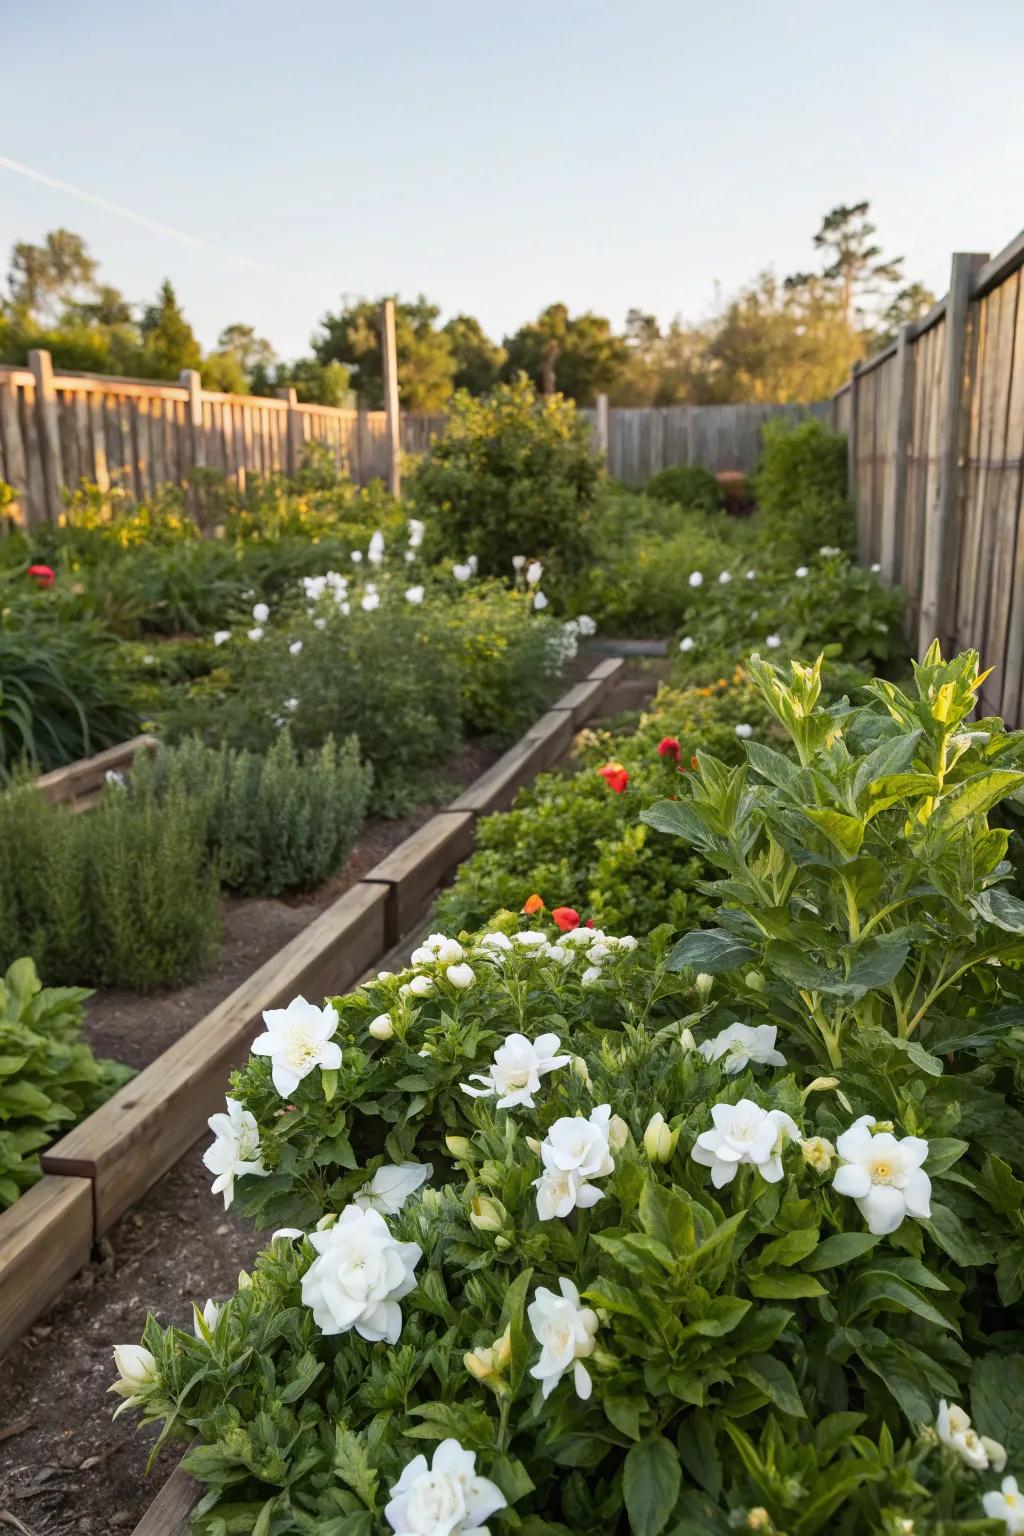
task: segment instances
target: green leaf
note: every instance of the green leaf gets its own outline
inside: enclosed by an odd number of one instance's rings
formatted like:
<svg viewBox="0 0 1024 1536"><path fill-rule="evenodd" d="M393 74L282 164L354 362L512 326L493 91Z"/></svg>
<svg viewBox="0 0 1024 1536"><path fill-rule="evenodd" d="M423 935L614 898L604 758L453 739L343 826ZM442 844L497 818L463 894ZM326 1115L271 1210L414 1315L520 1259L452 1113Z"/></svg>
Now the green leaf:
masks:
<svg viewBox="0 0 1024 1536"><path fill-rule="evenodd" d="M970 904L982 919L1006 931L1014 933L1024 933L1024 903L1001 886L994 886L978 894L967 897Z"/></svg>
<svg viewBox="0 0 1024 1536"><path fill-rule="evenodd" d="M868 1232L837 1233L824 1239L804 1262L804 1269L811 1272L817 1272L846 1265L874 1248L879 1241L878 1237Z"/></svg>
<svg viewBox="0 0 1024 1536"><path fill-rule="evenodd" d="M776 1271L772 1273L748 1275L748 1287L754 1296L765 1299L798 1299L825 1295L825 1286L808 1274Z"/></svg>
<svg viewBox="0 0 1024 1536"><path fill-rule="evenodd" d="M1011 1468L1024 1453L1024 1355L999 1352L984 1356L974 1364L971 1376L971 1416L978 1433L992 1437L1005 1447Z"/></svg>
<svg viewBox="0 0 1024 1536"><path fill-rule="evenodd" d="M603 1398L602 1405L610 1423L630 1440L639 1441L641 1433L641 1413L647 1408L643 1398L630 1397L608 1394Z"/></svg>
<svg viewBox="0 0 1024 1536"><path fill-rule="evenodd" d="M338 1479L353 1490L371 1510L375 1509L378 1473L370 1464L364 1445L358 1436L351 1431L339 1426L336 1431L333 1470Z"/></svg>
<svg viewBox="0 0 1024 1536"><path fill-rule="evenodd" d="M769 1243L760 1252L757 1257L758 1266L767 1268L770 1264L791 1265L801 1262L818 1247L819 1233L817 1228L798 1228Z"/></svg>
<svg viewBox="0 0 1024 1536"><path fill-rule="evenodd" d="M641 812L638 820L667 835L680 837L689 842L702 841L706 836L706 830L697 811L685 801L661 800Z"/></svg>
<svg viewBox="0 0 1024 1536"><path fill-rule="evenodd" d="M1024 1241L1018 1239L1010 1244L1001 1254L996 1269L996 1282L1001 1302L1008 1307L1014 1306L1024 1294Z"/></svg>
<svg viewBox="0 0 1024 1536"><path fill-rule="evenodd" d="M909 1285L893 1276L880 1271L871 1271L860 1279L855 1289L855 1303L850 1315L851 1322L866 1312L873 1314L878 1311L903 1310L908 1311L943 1330L959 1331L954 1323L947 1319Z"/></svg>
<svg viewBox="0 0 1024 1536"><path fill-rule="evenodd" d="M984 815L994 806L1024 784L1024 772L1013 770L990 770L975 775L958 785L942 798L932 818L933 824L948 830L977 815Z"/></svg>
<svg viewBox="0 0 1024 1536"><path fill-rule="evenodd" d="M728 971L755 958L755 951L735 936L722 929L697 930L685 936L672 948L666 962L666 968L671 971L678 971L689 965L699 972L714 974Z"/></svg>
<svg viewBox="0 0 1024 1536"><path fill-rule="evenodd" d="M677 1453L670 1443L661 1436L652 1436L632 1446L625 1459L623 1470L623 1492L631 1530L637 1536L659 1536L671 1515L678 1497L682 1481L682 1473Z"/></svg>
<svg viewBox="0 0 1024 1536"><path fill-rule="evenodd" d="M931 1207L931 1218L920 1223L943 1251L962 1267L975 1267L991 1263L992 1255L989 1249L976 1234L968 1231L955 1213L947 1207L933 1203Z"/></svg>
<svg viewBox="0 0 1024 1536"><path fill-rule="evenodd" d="M854 858L859 854L863 841L866 826L860 819L828 808L816 809L804 808L803 815L821 830L837 850L847 858Z"/></svg>
<svg viewBox="0 0 1024 1536"><path fill-rule="evenodd" d="M737 1375L750 1382L768 1397L771 1402L782 1412L793 1417L807 1417L793 1376L785 1365L770 1354L746 1356L735 1364L734 1369Z"/></svg>

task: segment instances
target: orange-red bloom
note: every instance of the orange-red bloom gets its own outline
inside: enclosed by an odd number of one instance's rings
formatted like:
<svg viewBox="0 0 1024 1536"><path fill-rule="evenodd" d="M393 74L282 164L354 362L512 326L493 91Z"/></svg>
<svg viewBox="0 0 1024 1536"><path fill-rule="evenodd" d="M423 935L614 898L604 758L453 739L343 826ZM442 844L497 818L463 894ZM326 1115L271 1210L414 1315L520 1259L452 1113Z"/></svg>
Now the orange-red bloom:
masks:
<svg viewBox="0 0 1024 1536"><path fill-rule="evenodd" d="M699 770L699 762L697 756L693 755L691 758L691 767L695 770Z"/></svg>
<svg viewBox="0 0 1024 1536"><path fill-rule="evenodd" d="M659 743L657 749L658 755L663 758L670 757L678 764L681 753L681 747L678 739L667 735Z"/></svg>
<svg viewBox="0 0 1024 1536"><path fill-rule="evenodd" d="M40 588L50 588L55 584L56 578L54 570L46 564L34 564L29 567L27 573Z"/></svg>
<svg viewBox="0 0 1024 1536"><path fill-rule="evenodd" d="M559 929L563 932L571 931L579 926L581 921L578 911L568 907L557 907L551 911L552 920Z"/></svg>
<svg viewBox="0 0 1024 1536"><path fill-rule="evenodd" d="M524 904L521 910L525 915L532 915L539 911L544 910L545 904L539 894L533 892Z"/></svg>
<svg viewBox="0 0 1024 1536"><path fill-rule="evenodd" d="M598 771L612 790L616 793L620 794L624 792L629 782L629 773L620 763L612 762L601 767Z"/></svg>

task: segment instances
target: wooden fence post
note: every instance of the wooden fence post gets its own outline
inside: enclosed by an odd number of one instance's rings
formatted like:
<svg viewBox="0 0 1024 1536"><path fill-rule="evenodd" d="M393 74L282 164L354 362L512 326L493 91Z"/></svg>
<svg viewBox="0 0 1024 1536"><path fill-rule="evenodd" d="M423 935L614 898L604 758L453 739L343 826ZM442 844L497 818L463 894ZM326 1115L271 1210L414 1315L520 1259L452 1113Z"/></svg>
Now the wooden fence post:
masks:
<svg viewBox="0 0 1024 1536"><path fill-rule="evenodd" d="M607 393L599 393L596 398L596 427L597 447L598 451L604 459L607 468L609 445L609 402Z"/></svg>
<svg viewBox="0 0 1024 1536"><path fill-rule="evenodd" d="M388 442L388 489L396 499L400 497L400 473L401 453L400 420L394 301L386 298L381 305L381 328L384 398L387 420Z"/></svg>
<svg viewBox="0 0 1024 1536"><path fill-rule="evenodd" d="M52 357L48 350L34 349L28 352L28 365L34 378L40 454L42 463L45 506L37 510L45 519L54 524L59 522L62 511L62 471L56 393L53 380Z"/></svg>
<svg viewBox="0 0 1024 1536"><path fill-rule="evenodd" d="M206 462L206 448L203 424L201 375L197 370L185 369L180 372L179 383L188 390L187 418L189 429L188 436L190 461L188 469L204 467Z"/></svg>
<svg viewBox="0 0 1024 1536"><path fill-rule="evenodd" d="M957 253L953 255L945 318L945 345L940 400L940 430L938 487L934 507L926 509L918 646L921 655L937 637L946 651L955 622L951 600L955 585L953 567L957 533L956 520L965 421L962 413L965 355L972 275L988 258L982 254Z"/></svg>
<svg viewBox="0 0 1024 1536"><path fill-rule="evenodd" d="M865 557L865 536L862 532L858 488L859 385L860 361L855 361L851 367L850 388L850 403L847 451L848 475L848 496L854 511L857 533L858 557L862 562Z"/></svg>
<svg viewBox="0 0 1024 1536"><path fill-rule="evenodd" d="M304 442L301 415L297 409L297 390L293 387L278 387L275 392L277 397L286 400L288 404L287 431L287 473L293 477L300 469Z"/></svg>
<svg viewBox="0 0 1024 1536"><path fill-rule="evenodd" d="M895 361L895 410L896 420L892 470L887 495L882 508L879 557L881 581L889 586L898 580L897 565L902 546L902 537L905 514L910 445L913 422L913 406L915 382L914 356L912 343L913 327L907 323L899 329Z"/></svg>

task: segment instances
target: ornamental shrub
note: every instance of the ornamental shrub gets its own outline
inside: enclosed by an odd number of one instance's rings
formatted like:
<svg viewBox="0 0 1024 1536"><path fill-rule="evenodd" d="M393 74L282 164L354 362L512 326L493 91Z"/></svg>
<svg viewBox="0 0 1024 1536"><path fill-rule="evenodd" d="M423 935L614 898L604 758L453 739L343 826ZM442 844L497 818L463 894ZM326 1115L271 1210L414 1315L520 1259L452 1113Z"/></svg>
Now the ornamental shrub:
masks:
<svg viewBox="0 0 1024 1536"><path fill-rule="evenodd" d="M590 444L589 429L572 402L560 396L538 397L524 375L517 382L499 385L490 395L479 398L459 390L450 401L444 437L435 440L408 480L407 493L428 526L428 548L440 558L476 556L481 576L510 577L514 555L540 560L553 578L579 571L588 559L590 526L602 467Z"/></svg>
<svg viewBox="0 0 1024 1536"><path fill-rule="evenodd" d="M672 503L687 509L709 513L724 509L724 498L720 485L712 472L698 465L676 465L663 470L649 477L644 488L645 494L658 500Z"/></svg>
<svg viewBox="0 0 1024 1536"><path fill-rule="evenodd" d="M847 446L845 437L828 430L820 421L810 418L794 425L781 420L765 423L762 433L762 455L754 481L754 491L766 544L773 546L780 560L788 560L822 544L853 550L856 529L849 505L847 479Z"/></svg>
<svg viewBox="0 0 1024 1536"><path fill-rule="evenodd" d="M757 1530L800 1536L966 1535L1012 1523L1013 1475L1024 1459L1018 1400L1024 1385L1024 1339L1015 1310L1024 1285L1021 1226L1024 1125L1017 1105L1024 905L1004 891L1006 835L988 826L987 811L1024 787L1024 740L993 719L966 726L980 680L972 653L945 664L933 649L907 692L879 681L867 705L820 707L819 667L794 668L792 683L759 662L753 674L795 755L751 741L745 767L701 755L699 772L645 818L659 831L679 835L719 869L717 927L689 934L669 952L665 929L644 943L506 918L488 935L430 938L399 976L383 975L348 997L271 1012L205 1154L217 1191L266 1227L285 1222L233 1295L197 1313L193 1331L147 1323L141 1347L120 1347L118 1393L168 1438L195 1442L183 1465L207 1487L196 1530L350 1535L488 1528L544 1536L593 1531L650 1536Z"/></svg>
<svg viewBox="0 0 1024 1536"><path fill-rule="evenodd" d="M0 980L0 1211L40 1177L38 1151L96 1108L132 1075L130 1069L110 1060L97 1059L80 1036L84 1001L90 994L82 988L43 988L32 959L22 958L12 963Z"/></svg>
<svg viewBox="0 0 1024 1536"><path fill-rule="evenodd" d="M483 738L503 747L513 741L546 709L558 692L563 665L576 653L576 640L560 626L532 610L528 593L508 591L495 581L467 588L453 601L437 612L445 651L453 657L459 672L463 728L467 735Z"/></svg>
<svg viewBox="0 0 1024 1536"><path fill-rule="evenodd" d="M330 737L318 751L302 756L296 750L286 727L264 756L227 747L211 748L195 738L164 748L152 758L139 762L126 789L130 797L163 799L179 795L202 810L207 851L223 886L243 894L274 896L313 889L343 865L361 827L369 797L373 771L360 763L358 740L350 736L338 748Z"/></svg>

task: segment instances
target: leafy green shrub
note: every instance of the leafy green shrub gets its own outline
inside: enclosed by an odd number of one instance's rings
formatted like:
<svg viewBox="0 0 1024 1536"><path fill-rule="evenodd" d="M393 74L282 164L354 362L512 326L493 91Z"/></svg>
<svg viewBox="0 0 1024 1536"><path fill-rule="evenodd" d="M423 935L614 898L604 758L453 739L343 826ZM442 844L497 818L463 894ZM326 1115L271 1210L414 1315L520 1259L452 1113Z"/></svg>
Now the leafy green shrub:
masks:
<svg viewBox="0 0 1024 1536"><path fill-rule="evenodd" d="M276 1234L237 1292L181 1330L148 1320L141 1349L120 1351L117 1391L172 1438L198 1441L183 1465L207 1487L197 1532L361 1533L435 1531L445 1516L527 1535L788 1532L793 1536L892 1536L917 1530L959 1536L997 1527L998 1477L1024 1460L1021 1205L1024 1134L1018 1099L1024 905L1004 891L1006 836L987 825L987 810L1024 787L1024 738L991 719L966 728L979 683L973 654L947 664L931 652L909 694L877 681L868 705L820 708L818 668L795 668L792 685L758 662L753 675L792 752L749 741L749 764L730 767L708 754L645 819L697 849L723 877L710 890L719 926L689 933L668 954L666 929L645 943L503 917L498 932L459 942L434 934L400 975L385 975L321 1011L300 999L268 1019L205 1157L218 1191ZM949 1404L968 1405L976 1433L951 1418Z"/></svg>
<svg viewBox="0 0 1024 1536"><path fill-rule="evenodd" d="M459 867L454 884L440 895L436 920L450 932L476 929L501 908L518 911L530 895L538 894L550 909L566 904L613 931L647 932L664 920L678 929L699 920L709 910L698 887L709 871L702 861L669 848L638 821L639 812L676 785L698 749L713 750L736 762L742 755L737 725L771 739L768 713L755 689L739 673L729 682L678 692L664 688L637 729L627 734L587 731L578 736L574 751L579 770L573 774L547 773L519 792L512 810L482 819L477 827L477 851ZM625 790L617 793L600 774L602 765L617 763L629 775ZM676 743L660 756L660 744Z"/></svg>
<svg viewBox="0 0 1024 1536"><path fill-rule="evenodd" d="M575 641L545 618L532 611L527 593L509 591L494 581L468 588L436 615L441 627L443 649L454 658L459 673L463 727L467 733L506 746L546 709L558 691L560 677L566 657L575 653Z"/></svg>
<svg viewBox="0 0 1024 1536"><path fill-rule="evenodd" d="M0 618L0 784L8 780L17 766L23 764L44 772L96 753L132 735L138 728L131 685L112 641L93 624L61 624L20 604Z"/></svg>
<svg viewBox="0 0 1024 1536"><path fill-rule="evenodd" d="M98 806L84 815L48 805L31 785L19 785L0 795L0 845L6 852L0 863L0 965L7 965L20 955L30 955L44 974L57 980L74 978L91 985L124 986L141 992L190 980L208 964L217 948L217 882L205 848L205 824L201 805L192 805L184 794L130 794L113 785Z"/></svg>
<svg viewBox="0 0 1024 1536"><path fill-rule="evenodd" d="M12 963L0 981L0 1211L13 1203L20 1193L40 1177L38 1151L96 1108L132 1075L130 1069L112 1061L97 1059L80 1037L84 1000L91 994L82 988L42 988L33 960L23 957Z"/></svg>
<svg viewBox="0 0 1024 1536"><path fill-rule="evenodd" d="M205 823L206 846L222 885L242 893L274 896L313 889L343 864L361 826L370 793L372 770L360 764L358 741L351 736L338 748L330 737L317 752L300 758L286 727L264 756L227 747L212 748L195 739L164 748L154 757L138 764L128 787L128 796L161 799L178 794L200 810Z"/></svg>
<svg viewBox="0 0 1024 1536"><path fill-rule="evenodd" d="M767 544L775 546L779 560L788 560L822 544L853 548L855 528L848 501L846 438L829 431L820 421L811 418L794 425L781 421L767 422L763 428L761 461L754 479L754 491Z"/></svg>
<svg viewBox="0 0 1024 1536"><path fill-rule="evenodd" d="M698 465L678 465L663 470L651 476L644 487L645 494L658 500L670 502L688 509L709 513L721 510L724 506L724 498L720 485L712 472Z"/></svg>
<svg viewBox="0 0 1024 1536"><path fill-rule="evenodd" d="M429 547L438 558L478 558L480 575L509 578L515 555L540 560L553 576L578 571L587 559L589 527L601 471L600 461L590 446L588 428L573 404L559 396L539 399L524 376L517 383L500 385L488 397L476 398L461 390L451 400L444 436L435 441L408 481L408 492L418 512L427 521Z"/></svg>

